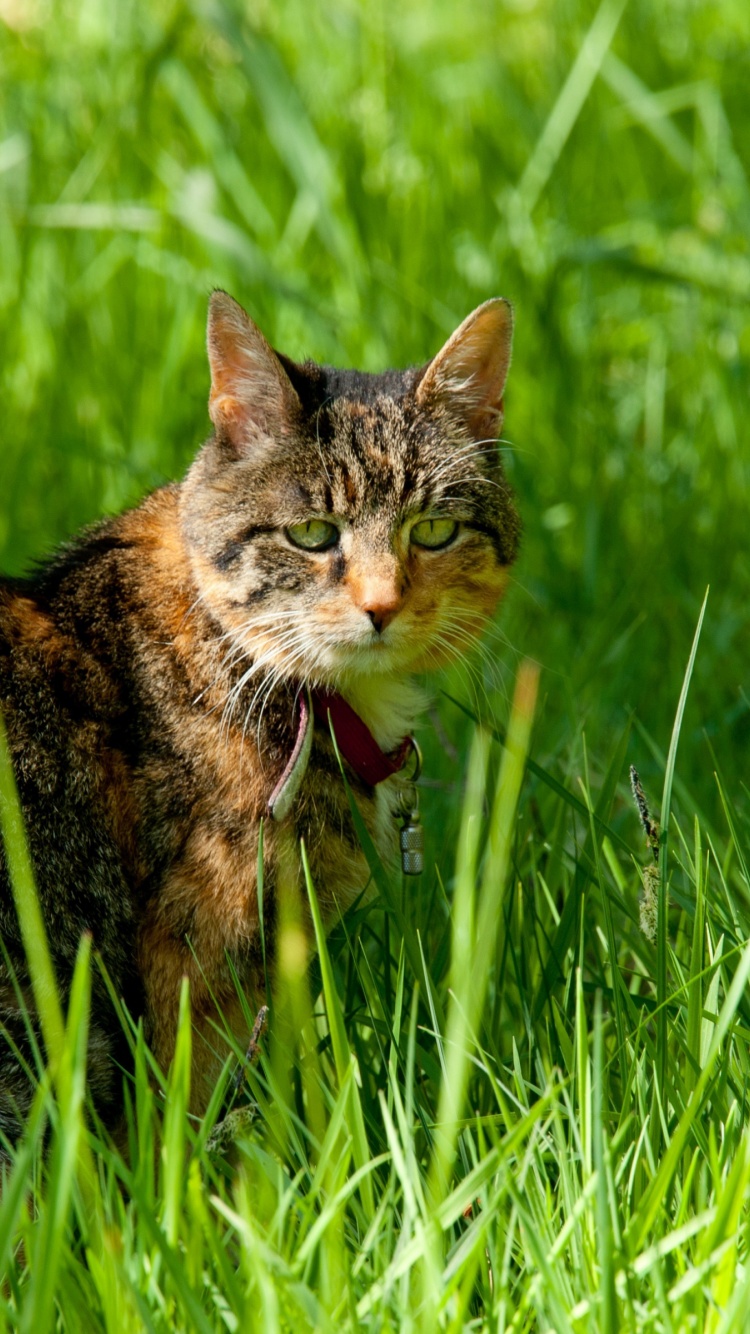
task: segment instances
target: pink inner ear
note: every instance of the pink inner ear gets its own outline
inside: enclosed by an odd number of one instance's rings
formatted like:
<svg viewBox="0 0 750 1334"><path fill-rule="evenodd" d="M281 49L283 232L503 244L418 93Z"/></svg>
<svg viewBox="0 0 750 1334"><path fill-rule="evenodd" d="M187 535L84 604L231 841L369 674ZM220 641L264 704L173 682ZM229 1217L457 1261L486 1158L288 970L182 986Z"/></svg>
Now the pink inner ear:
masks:
<svg viewBox="0 0 750 1334"><path fill-rule="evenodd" d="M259 434L274 437L286 435L299 406L299 400L280 362L263 335L237 302L223 292L214 292L209 307L207 344L212 381L209 402L209 413L219 435L231 442L239 453L257 441Z"/></svg>
<svg viewBox="0 0 750 1334"><path fill-rule="evenodd" d="M510 363L513 321L511 305L503 299L493 299L470 314L428 367L417 391L417 400L421 403L438 400L461 417L473 435L497 434L502 423L503 393Z"/></svg>

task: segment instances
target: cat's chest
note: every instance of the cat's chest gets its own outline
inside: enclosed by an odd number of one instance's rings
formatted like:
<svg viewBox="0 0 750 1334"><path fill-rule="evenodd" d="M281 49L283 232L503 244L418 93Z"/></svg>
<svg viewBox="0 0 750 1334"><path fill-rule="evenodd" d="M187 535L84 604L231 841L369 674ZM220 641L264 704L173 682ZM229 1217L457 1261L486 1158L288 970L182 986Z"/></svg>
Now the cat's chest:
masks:
<svg viewBox="0 0 750 1334"><path fill-rule="evenodd" d="M344 699L356 716L354 736L346 736L347 714L339 712L330 716L342 760L335 754L326 723L318 721L312 759L304 790L310 804L317 812L319 826L317 837L321 843L336 833L359 854L361 849L351 808L353 800L381 857L390 862L393 858L398 844L398 815L402 807L403 794L409 783L404 771L372 784L366 775L373 756L361 762L371 743L382 760L401 751L404 740L413 734L416 719L425 702L422 692L410 682L378 678L366 679L355 686L347 687ZM364 745L359 723L364 724L369 735Z"/></svg>
<svg viewBox="0 0 750 1334"><path fill-rule="evenodd" d="M373 787L361 781L349 765L344 763L345 785L333 747L327 738L316 738L310 763L292 820L295 840L304 839L316 892L325 917L347 909L355 897L365 889L370 878L370 871L362 846L359 825L363 825L381 861L388 867L395 863L398 846L398 829L397 814L401 784L398 778L391 778Z"/></svg>
<svg viewBox="0 0 750 1334"><path fill-rule="evenodd" d="M188 939L207 972L224 968L225 953L253 955L259 932L258 877L261 823L264 884L270 910L280 877L291 871L302 888L299 843L304 840L319 902L327 919L346 909L365 888L370 877L350 803L352 797L380 859L392 864L397 854L399 792L404 782L398 775L372 787L346 763L347 790L329 732L320 720L315 721L307 767L290 810L279 823L270 816L267 803L294 742L294 729L279 732L270 746L254 745L248 737L214 736L210 728L193 737L193 757L200 752L201 762L193 760L182 783L180 837L164 871L154 909L170 935ZM411 728L420 697L410 688L398 690L381 681L379 689L352 691L349 699L383 751L391 751ZM170 832L169 814L159 810L169 787L157 782L145 796L150 820L161 833Z"/></svg>

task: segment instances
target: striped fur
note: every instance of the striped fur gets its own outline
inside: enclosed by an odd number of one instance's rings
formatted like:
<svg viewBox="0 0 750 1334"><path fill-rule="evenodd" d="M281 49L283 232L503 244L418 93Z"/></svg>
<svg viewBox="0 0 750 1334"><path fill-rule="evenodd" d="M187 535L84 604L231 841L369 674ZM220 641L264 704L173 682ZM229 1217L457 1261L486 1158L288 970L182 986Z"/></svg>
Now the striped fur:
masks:
<svg viewBox="0 0 750 1334"><path fill-rule="evenodd" d="M295 697L302 683L334 686L348 698L387 749L413 725L422 699L411 678L463 652L497 607L517 545L519 524L496 448L510 348L511 310L499 300L479 307L428 367L378 376L292 363L274 352L236 302L217 292L209 314L210 410L215 429L182 483L159 489L133 511L92 528L29 578L0 585L0 690L57 976L67 990L81 933L88 930L117 992L143 1024L162 1066L172 1058L180 979L189 976L195 1025L193 1110L204 1108L222 1056L213 1028L217 1003L243 1035L229 960L254 1004L264 990L256 892L259 827L267 799L293 747ZM265 829L265 914L269 960L273 968L277 883L298 838L304 836L320 898L329 916L361 891L367 879L329 736L318 726L310 762L297 802L284 825ZM0 1131L13 1138L29 1105L32 1053L19 999L31 994L4 862L0 866L0 932L8 959L0 968L0 1017L7 1037L0 1055ZM122 1101L116 1065L128 1062L104 983L96 974L89 1076L100 1115L114 1127ZM386 857L393 856L398 776L375 791L349 776L370 831ZM412 524L438 514L459 523L456 540L442 550L426 550L409 539ZM315 517L335 521L339 540L325 552L295 547L286 530Z"/></svg>

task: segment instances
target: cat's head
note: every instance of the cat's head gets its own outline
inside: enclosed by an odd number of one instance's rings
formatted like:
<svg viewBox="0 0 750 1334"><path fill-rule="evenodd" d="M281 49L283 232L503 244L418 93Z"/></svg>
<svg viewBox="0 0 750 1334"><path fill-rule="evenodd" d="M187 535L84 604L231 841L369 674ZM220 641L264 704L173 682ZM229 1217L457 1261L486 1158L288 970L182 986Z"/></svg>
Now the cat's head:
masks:
<svg viewBox="0 0 750 1334"><path fill-rule="evenodd" d="M182 526L202 599L237 649L284 678L338 686L357 676L428 670L465 651L495 609L517 549L519 523L496 443L503 417L503 393L511 354L512 310L507 300L489 300L468 316L433 360L421 368L376 375L296 363L275 352L235 300L215 291L209 309L208 350L212 379L209 409L216 432L200 452L182 488Z"/></svg>

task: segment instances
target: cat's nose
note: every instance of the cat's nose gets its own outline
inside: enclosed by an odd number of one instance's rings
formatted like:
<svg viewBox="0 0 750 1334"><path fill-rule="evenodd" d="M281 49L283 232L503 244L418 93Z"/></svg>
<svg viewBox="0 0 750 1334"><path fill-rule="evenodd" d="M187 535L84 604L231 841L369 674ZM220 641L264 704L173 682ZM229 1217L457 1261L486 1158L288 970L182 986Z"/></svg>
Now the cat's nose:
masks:
<svg viewBox="0 0 750 1334"><path fill-rule="evenodd" d="M364 562L349 572L347 582L355 607L368 616L376 632L380 635L397 614L403 605L404 589L403 580L394 562L392 567L384 568L386 563L383 558L376 555L370 557L370 565L376 564L378 568L374 569L363 566Z"/></svg>
<svg viewBox="0 0 750 1334"><path fill-rule="evenodd" d="M395 616L398 610L398 605L391 605L380 605L368 606L364 608L372 623L377 632L380 634Z"/></svg>

